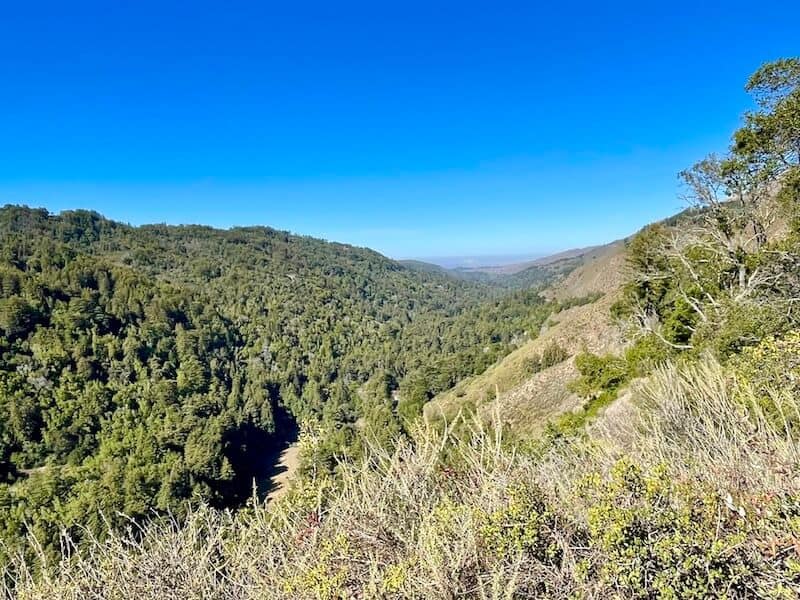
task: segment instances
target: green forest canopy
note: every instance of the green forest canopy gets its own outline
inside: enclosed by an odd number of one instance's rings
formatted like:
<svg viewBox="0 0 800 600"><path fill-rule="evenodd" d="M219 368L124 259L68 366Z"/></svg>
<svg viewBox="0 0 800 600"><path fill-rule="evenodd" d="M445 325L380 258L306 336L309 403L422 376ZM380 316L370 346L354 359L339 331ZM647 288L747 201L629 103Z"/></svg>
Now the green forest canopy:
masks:
<svg viewBox="0 0 800 600"><path fill-rule="evenodd" d="M127 226L83 210L53 215L42 209L8 206L0 210L0 476L1 536L7 541L19 540L29 526L40 539L53 543L61 527L80 525L98 534L113 523L160 512L179 514L201 500L222 507L238 507L251 495L253 479L263 475L271 452L294 432L298 422L321 423L326 439L318 466L335 469L336 457L357 451L357 423L387 438L400 431L430 397L489 365L537 331L554 306L519 283L463 281L441 273L409 269L372 251L254 226L223 231L201 226ZM530 282L545 283L556 271L525 275Z"/></svg>

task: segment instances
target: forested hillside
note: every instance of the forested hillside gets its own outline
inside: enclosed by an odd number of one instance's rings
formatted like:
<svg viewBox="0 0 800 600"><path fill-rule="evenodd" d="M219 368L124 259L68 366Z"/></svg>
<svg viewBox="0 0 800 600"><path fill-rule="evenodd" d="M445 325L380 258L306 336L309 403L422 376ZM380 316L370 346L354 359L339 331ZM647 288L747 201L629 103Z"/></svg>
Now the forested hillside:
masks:
<svg viewBox="0 0 800 600"><path fill-rule="evenodd" d="M426 400L470 373L478 372L532 335L553 308L539 297L537 289L508 293L481 283L461 281L442 274L413 271L371 251L257 227L222 231L205 227L127 226L83 210L52 215L43 210L9 206L0 210L0 531L6 543L20 540L28 527L47 545L54 544L60 528L78 526L100 534L106 521L120 523L159 511L180 515L200 500L218 507L236 507L251 495L253 482L268 473L270 453L307 422L325 438L313 458L314 467L333 470L338 460L358 453L360 430L388 441L419 413Z"/></svg>

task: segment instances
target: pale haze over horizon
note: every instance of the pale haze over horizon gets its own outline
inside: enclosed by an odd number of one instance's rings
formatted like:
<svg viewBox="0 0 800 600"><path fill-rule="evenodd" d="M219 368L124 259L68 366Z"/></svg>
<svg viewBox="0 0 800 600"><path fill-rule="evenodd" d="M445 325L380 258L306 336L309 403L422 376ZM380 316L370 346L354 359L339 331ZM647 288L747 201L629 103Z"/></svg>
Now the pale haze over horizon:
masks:
<svg viewBox="0 0 800 600"><path fill-rule="evenodd" d="M737 11L736 2L674 3L662 7L628 3L564 3L547 7L529 3L500 3L489 12L461 3L407 3L391 7L363 3L278 5L271 3L181 4L146 1L125 7L96 2L16 4L6 7L0 45L0 204L28 204L56 212L84 207L128 223L204 224L219 227L261 225L371 248L397 259L415 258L452 266L502 264L616 240L683 208L676 174L711 152L723 152L750 101L743 89L747 76L765 61L796 54L799 6L787 3Z"/></svg>

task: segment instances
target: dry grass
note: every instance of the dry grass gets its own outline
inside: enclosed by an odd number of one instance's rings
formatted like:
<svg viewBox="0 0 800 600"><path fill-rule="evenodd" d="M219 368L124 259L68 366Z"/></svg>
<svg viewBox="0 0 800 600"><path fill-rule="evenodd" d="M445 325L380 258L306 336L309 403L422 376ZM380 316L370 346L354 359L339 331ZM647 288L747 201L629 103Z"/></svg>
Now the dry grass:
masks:
<svg viewBox="0 0 800 600"><path fill-rule="evenodd" d="M626 434L555 443L544 453L524 453L503 443L499 431L475 425L471 437L422 427L390 453L375 447L365 462L347 467L336 487L328 480L297 484L289 494L269 505L258 504L236 515L201 508L183 522L164 520L89 543L78 556L69 557L34 577L23 563L12 566L15 577L5 596L31 599L134 598L138 600L192 598L248 599L263 598L562 598L659 597L651 588L631 596L602 569L617 557L590 535L593 498L582 492L588 481L607 481L622 456L627 456L645 471L667 465L671 479L707 491L720 512L720 522L743 533L734 550L755 566L739 591L731 591L728 597L752 597L777 591L793 598L800 585L785 569L787 556L799 558L790 517L759 515L766 498L797 498L798 455L794 439L771 426L746 404L720 366L710 361L686 369L664 368L640 387ZM626 510L611 503L609 510Z"/></svg>
<svg viewBox="0 0 800 600"><path fill-rule="evenodd" d="M583 258L583 264L568 274L564 280L557 283L545 293L549 297L563 300L576 297L582 297L594 293L609 294L622 287L625 281L624 273L625 269L625 242L621 240L599 248L588 253Z"/></svg>
<svg viewBox="0 0 800 600"><path fill-rule="evenodd" d="M733 379L711 358L690 366L661 368L641 390L645 435L637 441L640 454L671 465L679 470L731 492L754 490L770 493L785 491L800 492L799 452L795 440L786 426L777 428L765 417L762 409L749 390L739 388ZM775 406L792 406L795 413L800 406L797 397L783 397L780 391L771 390Z"/></svg>
<svg viewBox="0 0 800 600"><path fill-rule="evenodd" d="M527 373L525 363L538 355L551 343L566 349L571 358L584 350L598 354L619 353L625 345L621 329L611 316L610 307L618 298L624 281L625 245L620 241L597 249L584 257L584 263L544 294L550 298L564 300L601 292L602 297L593 303L571 307L555 315L539 336L520 347L480 374L463 380L454 387L433 399L425 408L426 417L452 419L465 407L475 408L486 418L500 412L506 425L519 435L537 435L548 421L581 406L583 400L567 389L567 384L579 376L572 359L532 375Z"/></svg>
<svg viewBox="0 0 800 600"><path fill-rule="evenodd" d="M610 307L617 298L617 294L611 293L592 303L569 308L555 315L551 324L537 337L508 355L479 375L463 380L450 390L439 395L424 408L427 418L445 417L451 420L465 406L476 407L486 419L499 412L507 425L521 435L535 435L550 420L565 412L578 408L584 402L568 388L568 384L579 376L572 357L584 350L600 354L620 352L624 345L621 329L610 317ZM561 363L531 375L526 372L526 362L540 355L552 343L566 350L571 358Z"/></svg>

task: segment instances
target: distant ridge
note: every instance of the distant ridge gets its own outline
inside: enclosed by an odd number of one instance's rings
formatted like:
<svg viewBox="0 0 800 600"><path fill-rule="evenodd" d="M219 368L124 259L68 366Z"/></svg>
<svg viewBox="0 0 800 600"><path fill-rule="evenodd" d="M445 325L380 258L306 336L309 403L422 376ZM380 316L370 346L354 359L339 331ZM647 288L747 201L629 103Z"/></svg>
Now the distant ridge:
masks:
<svg viewBox="0 0 800 600"><path fill-rule="evenodd" d="M595 254L619 243L620 239L608 244L596 245L565 250L557 253L525 261L499 265L446 267L432 262L413 259L397 260L398 263L412 270L435 273L448 274L458 277L488 275L493 276L514 275L535 267L547 267L563 261L584 257L591 254Z"/></svg>
<svg viewBox="0 0 800 600"><path fill-rule="evenodd" d="M554 254L541 257L527 261L503 265L472 267L460 267L452 270L464 272L479 272L493 274L512 275L526 270L532 267L537 267L547 266L563 260L580 257L591 252L605 247L607 245L596 245L586 247L570 249Z"/></svg>

